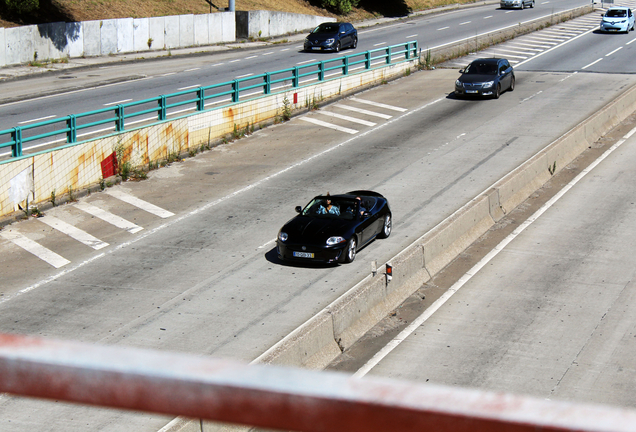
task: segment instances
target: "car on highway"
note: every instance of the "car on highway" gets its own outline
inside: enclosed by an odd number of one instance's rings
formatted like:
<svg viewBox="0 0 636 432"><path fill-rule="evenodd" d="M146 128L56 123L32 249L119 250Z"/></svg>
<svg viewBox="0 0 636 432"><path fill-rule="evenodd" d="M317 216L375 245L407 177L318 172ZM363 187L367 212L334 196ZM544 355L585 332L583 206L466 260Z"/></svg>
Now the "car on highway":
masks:
<svg viewBox="0 0 636 432"><path fill-rule="evenodd" d="M515 87L515 77L513 68L507 59L499 58L489 58L487 59L478 59L473 61L464 69L460 70L461 76L455 81L455 95L460 96L488 96L497 99L503 91L508 90L513 91Z"/></svg>
<svg viewBox="0 0 636 432"><path fill-rule="evenodd" d="M333 263L349 263L354 261L358 250L377 238L387 238L392 232L392 214L387 199L377 192L360 190L338 195L323 195L315 197L303 208L298 205L295 209L299 214L284 224L277 235L277 252L280 259L286 261Z"/></svg>
<svg viewBox="0 0 636 432"><path fill-rule="evenodd" d="M534 8L535 1L533 0L501 0L500 3L500 8L504 9L511 8L523 9L526 7Z"/></svg>
<svg viewBox="0 0 636 432"><path fill-rule="evenodd" d="M342 49L349 47L356 49L358 41L357 31L351 23L339 22L328 22L318 25L304 40L304 51L333 51L338 52Z"/></svg>
<svg viewBox="0 0 636 432"><path fill-rule="evenodd" d="M602 19L600 25L600 31L605 32L620 32L629 33L630 30L634 30L635 20L634 14L633 14L631 9L627 7L611 7L602 15Z"/></svg>

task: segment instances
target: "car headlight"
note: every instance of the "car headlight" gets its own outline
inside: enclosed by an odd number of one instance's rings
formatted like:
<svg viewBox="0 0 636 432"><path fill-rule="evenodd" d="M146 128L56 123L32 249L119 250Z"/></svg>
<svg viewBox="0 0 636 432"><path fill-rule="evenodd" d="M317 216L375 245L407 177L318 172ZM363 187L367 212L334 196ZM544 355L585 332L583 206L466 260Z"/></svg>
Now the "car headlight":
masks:
<svg viewBox="0 0 636 432"><path fill-rule="evenodd" d="M455 81L457 82L455 83L456 87L463 87L463 84L459 79Z"/></svg>
<svg viewBox="0 0 636 432"><path fill-rule="evenodd" d="M280 231L282 232L279 232L278 237L280 241L285 242L288 238L288 234L284 232Z"/></svg>
<svg viewBox="0 0 636 432"><path fill-rule="evenodd" d="M483 83L483 88L485 88L492 87L494 83L494 81L489 81L491 82L487 82Z"/></svg>
<svg viewBox="0 0 636 432"><path fill-rule="evenodd" d="M336 39L331 38L329 39L328 39L325 41L327 45L328 44L333 44L335 40Z"/></svg>
<svg viewBox="0 0 636 432"><path fill-rule="evenodd" d="M335 245L347 241L342 237L338 236L334 236L327 239L326 244L329 246Z"/></svg>

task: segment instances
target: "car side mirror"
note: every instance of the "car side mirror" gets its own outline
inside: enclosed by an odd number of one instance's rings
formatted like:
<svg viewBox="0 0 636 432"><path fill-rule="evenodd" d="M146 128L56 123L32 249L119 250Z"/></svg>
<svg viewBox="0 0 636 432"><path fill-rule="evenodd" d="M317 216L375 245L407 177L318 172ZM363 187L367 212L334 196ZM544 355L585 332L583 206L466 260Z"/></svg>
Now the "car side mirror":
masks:
<svg viewBox="0 0 636 432"><path fill-rule="evenodd" d="M365 219L369 217L370 215L371 214L367 211L364 211L361 216L362 219Z"/></svg>
<svg viewBox="0 0 636 432"><path fill-rule="evenodd" d="M465 73L464 72L464 69L460 69L459 72L461 74Z"/></svg>
<svg viewBox="0 0 636 432"><path fill-rule="evenodd" d="M302 212L302 208L301 206L297 206L296 205L295 210L297 213L301 213Z"/></svg>

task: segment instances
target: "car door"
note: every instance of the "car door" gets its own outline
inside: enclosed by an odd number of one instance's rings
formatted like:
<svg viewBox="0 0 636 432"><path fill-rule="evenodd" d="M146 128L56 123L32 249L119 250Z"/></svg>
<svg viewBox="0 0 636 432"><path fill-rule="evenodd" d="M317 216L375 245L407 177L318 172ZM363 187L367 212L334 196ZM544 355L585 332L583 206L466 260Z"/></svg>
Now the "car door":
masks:
<svg viewBox="0 0 636 432"><path fill-rule="evenodd" d="M365 244L375 237L380 232L380 225L383 221L379 221L379 216L374 199L368 200L363 200L366 211L363 215L359 215L361 222L361 238L360 243Z"/></svg>
<svg viewBox="0 0 636 432"><path fill-rule="evenodd" d="M504 60L499 62L499 68L500 82L502 91L508 89L511 83L511 68L508 62Z"/></svg>
<svg viewBox="0 0 636 432"><path fill-rule="evenodd" d="M629 8L628 11L628 31L634 27L635 18L632 12L631 8Z"/></svg>
<svg viewBox="0 0 636 432"><path fill-rule="evenodd" d="M350 36L348 31L347 30L347 24L341 24L340 27L340 34L341 48L345 48L350 45Z"/></svg>

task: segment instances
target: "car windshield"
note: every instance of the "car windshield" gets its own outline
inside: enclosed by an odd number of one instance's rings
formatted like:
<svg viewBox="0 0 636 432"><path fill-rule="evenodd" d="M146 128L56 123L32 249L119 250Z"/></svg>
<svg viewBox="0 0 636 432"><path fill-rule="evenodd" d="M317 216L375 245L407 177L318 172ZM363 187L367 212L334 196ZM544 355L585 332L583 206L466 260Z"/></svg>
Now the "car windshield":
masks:
<svg viewBox="0 0 636 432"><path fill-rule="evenodd" d="M302 215L321 218L353 220L355 216L357 205L354 200L348 199L325 197L316 197L302 210Z"/></svg>
<svg viewBox="0 0 636 432"><path fill-rule="evenodd" d="M628 15L627 14L626 10L608 10L606 14L606 17L614 17L618 18L621 17L625 17Z"/></svg>
<svg viewBox="0 0 636 432"><path fill-rule="evenodd" d="M488 75L496 75L497 71L497 65L493 63L477 62L472 62L464 71L465 74Z"/></svg>
<svg viewBox="0 0 636 432"><path fill-rule="evenodd" d="M321 24L312 31L312 33L316 34L317 33L337 33L339 30L339 25L337 24Z"/></svg>

